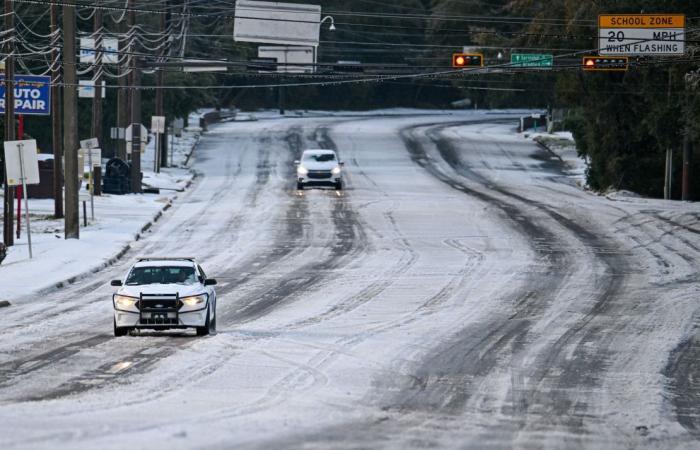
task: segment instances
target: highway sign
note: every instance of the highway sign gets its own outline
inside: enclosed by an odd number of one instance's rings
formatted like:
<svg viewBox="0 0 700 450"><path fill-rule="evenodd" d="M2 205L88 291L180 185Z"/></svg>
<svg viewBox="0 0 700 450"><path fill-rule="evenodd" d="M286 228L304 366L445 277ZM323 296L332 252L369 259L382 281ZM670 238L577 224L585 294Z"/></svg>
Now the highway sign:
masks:
<svg viewBox="0 0 700 450"><path fill-rule="evenodd" d="M553 54L516 54L511 54L511 67L553 67Z"/></svg>
<svg viewBox="0 0 700 450"><path fill-rule="evenodd" d="M599 55L683 55L685 51L685 16L680 14L629 14L625 15L599 15Z"/></svg>
<svg viewBox="0 0 700 450"><path fill-rule="evenodd" d="M14 90L15 98L15 113L27 115L50 115L51 93L50 84L51 80L50 76L19 75L16 73ZM0 114L5 114L5 82L4 73L0 77Z"/></svg>

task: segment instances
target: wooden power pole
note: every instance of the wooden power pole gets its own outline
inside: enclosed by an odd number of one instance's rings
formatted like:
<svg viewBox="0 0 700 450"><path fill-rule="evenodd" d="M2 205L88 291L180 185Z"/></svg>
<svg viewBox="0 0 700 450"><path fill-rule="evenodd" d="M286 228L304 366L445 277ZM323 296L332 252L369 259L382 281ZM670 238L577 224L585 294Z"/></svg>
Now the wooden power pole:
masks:
<svg viewBox="0 0 700 450"><path fill-rule="evenodd" d="M164 80L164 72L163 68L156 68L156 81L157 85L155 103L155 116L164 116L164 94L163 90ZM160 161L158 162L159 166L164 167L168 165L167 156L167 126L166 129L166 133L157 133L155 137L161 141L157 143L160 150ZM166 0L164 6L164 11L160 16L160 27L159 25L160 37L164 40L161 44L162 48L159 53L163 56L167 48L165 37L167 22L166 12L168 9L168 2Z"/></svg>
<svg viewBox="0 0 700 450"><path fill-rule="evenodd" d="M123 132L128 127L129 121L128 89L127 90L128 78L123 75L129 71L128 62L130 59L128 43L128 39L124 35L126 29L124 26L124 20L118 23L118 30L120 34L120 38L118 43L119 51L119 62L118 67L120 76L118 80L119 87L117 95L117 127ZM117 139L117 151L116 156L124 161L128 160L126 145L123 134Z"/></svg>
<svg viewBox="0 0 700 450"><path fill-rule="evenodd" d="M5 0L4 5L5 16L4 21L5 28L8 32L4 48L4 53L6 54L5 69L5 89L6 93L5 97L5 141L15 140L14 88L14 39L15 35L14 26L14 9L12 0ZM15 189L8 185L7 171L5 166L4 188L3 223L3 240L6 246L12 246L14 243L13 224L14 220L13 215L13 202ZM3 147L3 161L5 161Z"/></svg>
<svg viewBox="0 0 700 450"><path fill-rule="evenodd" d="M103 145L102 126L102 95L103 91L102 86L102 68L104 55L102 51L103 43L103 11L99 8L101 1L97 0L95 2L96 9L94 15L95 49L95 57L94 96L92 106L93 117L91 130L92 137L98 138L100 145Z"/></svg>
<svg viewBox="0 0 700 450"><path fill-rule="evenodd" d="M75 6L63 5L63 125L64 131L63 136L65 163L65 239L79 239L79 181L82 169L78 167L78 146L77 93L76 30Z"/></svg>
<svg viewBox="0 0 700 450"><path fill-rule="evenodd" d="M63 148L61 128L62 124L61 120L60 101L61 90L58 85L60 81L61 75L59 60L59 50L56 46L60 41L57 34L58 26L58 5L51 3L50 10L50 30L52 34L52 42L54 46L51 53L52 65L51 78L52 82L51 91L51 106L52 140L54 163L53 185L54 199L54 218L64 218L63 201Z"/></svg>
<svg viewBox="0 0 700 450"><path fill-rule="evenodd" d="M129 51L131 64L130 65L130 104L131 108L130 123L132 129L131 156L132 160L131 171L131 190L135 193L141 193L141 138L140 134L141 130L141 92L139 88L140 82L140 65L138 55L137 41L134 34L131 40L132 44ZM129 30L136 34L136 12L134 8L134 0L128 0L128 20Z"/></svg>

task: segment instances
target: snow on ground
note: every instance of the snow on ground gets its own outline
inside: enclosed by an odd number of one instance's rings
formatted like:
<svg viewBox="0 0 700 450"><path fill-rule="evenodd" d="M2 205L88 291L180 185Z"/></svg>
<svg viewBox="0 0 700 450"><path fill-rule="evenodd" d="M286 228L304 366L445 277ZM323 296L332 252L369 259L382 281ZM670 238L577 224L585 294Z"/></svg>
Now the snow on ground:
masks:
<svg viewBox="0 0 700 450"><path fill-rule="evenodd" d="M587 187L586 176L588 165L586 159L578 155L575 141L571 132L565 131L549 133L526 131L521 134L523 138L531 140L540 144L552 153L554 157L559 158L565 164L567 168L566 172L583 188Z"/></svg>
<svg viewBox="0 0 700 450"><path fill-rule="evenodd" d="M0 313L0 442L2 448L423 448L698 448L693 427L679 423L698 417L692 395L678 396L665 372L671 352L694 333L697 317L698 205L631 198L621 202L584 192L560 171L560 160L513 132L514 123L483 123L514 116L466 113L456 117L442 115L269 120L215 125L198 146L193 168L201 175L124 260L91 277ZM120 276L135 256L156 253L195 255L218 281L218 334L200 340L177 333L151 333L112 339L109 278ZM294 190L294 160L304 147L335 147L345 164L346 190ZM675 398L691 399L688 416L678 419Z"/></svg>
<svg viewBox="0 0 700 450"><path fill-rule="evenodd" d="M417 116L444 116L467 117L483 116L485 114L495 115L504 114L531 114L531 110L512 109L494 110L489 111L468 109L427 109L405 108L387 108L367 111L347 111L287 110L283 115L278 110L241 111L236 114L235 121L267 120L285 118L312 118L335 117L368 117Z"/></svg>
<svg viewBox="0 0 700 450"><path fill-rule="evenodd" d="M199 137L199 133L183 132L182 137L173 137L173 153L176 167L163 168L157 175L153 170L155 142L152 136L142 157L143 182L145 186L162 188L159 194L125 195L104 194L94 197L94 221L92 217L88 191L84 182L81 188L81 198L87 202L88 226L84 227L82 204L80 214L80 240L64 240L64 221L53 219L54 199L29 199L32 240L33 259L29 259L25 219L23 213L21 236L9 250L7 258L0 264L0 300L7 300L14 304L29 299L28 294L50 288L101 268L126 248L136 237L145 225L152 221L186 187L193 177L193 173L185 164Z"/></svg>

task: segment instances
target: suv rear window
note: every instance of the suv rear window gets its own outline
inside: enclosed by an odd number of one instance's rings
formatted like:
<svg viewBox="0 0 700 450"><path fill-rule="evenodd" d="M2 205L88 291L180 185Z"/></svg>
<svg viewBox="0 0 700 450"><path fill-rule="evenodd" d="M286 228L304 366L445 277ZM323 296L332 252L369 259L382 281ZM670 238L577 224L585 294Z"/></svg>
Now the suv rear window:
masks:
<svg viewBox="0 0 700 450"><path fill-rule="evenodd" d="M130 272L124 284L129 285L168 284L193 284L198 281L196 276L194 267L188 266L181 267L175 266L170 267L145 266L141 267L134 267Z"/></svg>
<svg viewBox="0 0 700 450"><path fill-rule="evenodd" d="M335 155L331 153L327 153L319 154L310 153L308 154L304 154L303 156L303 160L321 162L326 162L335 160Z"/></svg>

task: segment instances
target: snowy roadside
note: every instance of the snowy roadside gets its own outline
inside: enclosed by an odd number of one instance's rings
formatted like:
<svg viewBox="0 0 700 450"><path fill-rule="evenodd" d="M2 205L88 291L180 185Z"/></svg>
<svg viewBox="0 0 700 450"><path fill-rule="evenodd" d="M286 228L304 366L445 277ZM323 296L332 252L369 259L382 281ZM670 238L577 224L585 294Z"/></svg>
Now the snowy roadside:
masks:
<svg viewBox="0 0 700 450"><path fill-rule="evenodd" d="M564 163L566 167L566 174L570 176L583 189L587 189L586 172L588 165L586 160L578 155L575 142L571 132L566 131L549 134L547 133L535 133L526 131L522 133L523 137L530 139L538 144L547 150Z"/></svg>
<svg viewBox="0 0 700 450"><path fill-rule="evenodd" d="M453 116L460 117L464 116L468 117L478 115L491 114L495 115L512 113L517 114L525 113L529 114L531 110L514 109L492 110L487 111L470 109L428 109L406 108L388 108L363 111L340 110L336 111L308 110L289 110L283 115L279 114L278 110L239 111L233 121L277 120L283 118L291 119L298 118L350 117L394 117L417 116Z"/></svg>
<svg viewBox="0 0 700 450"><path fill-rule="evenodd" d="M155 140L151 139L142 158L143 186L160 188L160 194L122 195L103 194L94 198L94 210L95 220L91 220L90 201L87 202L88 226L84 227L82 205L80 215L80 240L64 240L64 221L53 219L54 199L29 199L32 239L33 259L29 259L26 229L23 215L21 236L9 250L6 258L0 265L0 301L8 301L12 304L28 301L40 293L69 284L118 261L152 224L169 208L180 192L184 191L193 181L195 173L188 168L189 156L194 150L199 139L200 132L194 129L174 138L172 152L175 167L163 168L157 175L153 170ZM83 183L81 197L88 197Z"/></svg>

